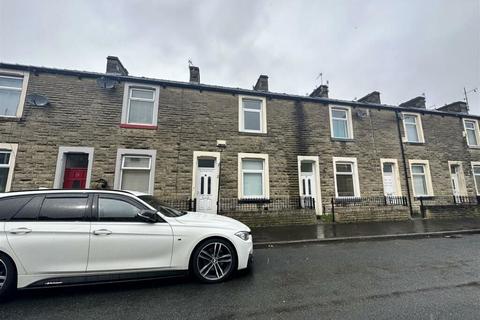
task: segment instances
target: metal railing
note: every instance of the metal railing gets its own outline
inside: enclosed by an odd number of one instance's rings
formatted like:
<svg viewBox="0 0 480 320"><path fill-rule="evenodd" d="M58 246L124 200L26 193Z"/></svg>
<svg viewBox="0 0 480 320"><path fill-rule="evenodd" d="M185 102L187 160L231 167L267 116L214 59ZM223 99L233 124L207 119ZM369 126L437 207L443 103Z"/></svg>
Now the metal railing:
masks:
<svg viewBox="0 0 480 320"><path fill-rule="evenodd" d="M221 198L218 203L218 210L221 214L223 212L260 211L284 211L300 209L305 209L310 210L315 209L315 199L310 197L291 196L289 197L263 198L246 198L242 199L232 198Z"/></svg>
<svg viewBox="0 0 480 320"><path fill-rule="evenodd" d="M442 195L440 196L416 197L415 200L419 202L420 210L422 217L426 217L426 210L428 207L439 206L449 206L453 207L458 206L474 206L480 204L480 196L462 196L450 195L444 196Z"/></svg>
<svg viewBox="0 0 480 320"><path fill-rule="evenodd" d="M160 203L163 205L174 208L178 210L185 211L196 211L196 199L184 198L160 198Z"/></svg>
<svg viewBox="0 0 480 320"><path fill-rule="evenodd" d="M385 206L394 205L407 206L407 197L403 196L371 196L367 197L349 197L331 198L332 207L359 206Z"/></svg>

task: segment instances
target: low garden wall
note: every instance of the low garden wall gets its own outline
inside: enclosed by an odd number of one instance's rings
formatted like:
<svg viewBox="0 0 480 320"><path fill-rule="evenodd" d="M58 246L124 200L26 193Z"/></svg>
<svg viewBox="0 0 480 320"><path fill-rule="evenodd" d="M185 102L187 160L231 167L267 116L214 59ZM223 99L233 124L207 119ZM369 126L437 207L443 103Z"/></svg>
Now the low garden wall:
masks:
<svg viewBox="0 0 480 320"><path fill-rule="evenodd" d="M470 205L466 204L464 205L445 205L429 206L425 207L425 217L429 219L445 219L451 218L474 217L480 217L480 206L476 205Z"/></svg>
<svg viewBox="0 0 480 320"><path fill-rule="evenodd" d="M296 209L298 210L266 211L246 211L222 212L222 215L230 217L240 221L250 227L278 226L295 225L309 225L316 224L317 222L316 214L314 210L310 210Z"/></svg>
<svg viewBox="0 0 480 320"><path fill-rule="evenodd" d="M361 206L356 207L354 206L346 206L344 207L335 207L334 211L335 217L335 221L339 223L367 222L378 221L395 221L410 220L410 212L408 207L404 206L371 206L373 207Z"/></svg>

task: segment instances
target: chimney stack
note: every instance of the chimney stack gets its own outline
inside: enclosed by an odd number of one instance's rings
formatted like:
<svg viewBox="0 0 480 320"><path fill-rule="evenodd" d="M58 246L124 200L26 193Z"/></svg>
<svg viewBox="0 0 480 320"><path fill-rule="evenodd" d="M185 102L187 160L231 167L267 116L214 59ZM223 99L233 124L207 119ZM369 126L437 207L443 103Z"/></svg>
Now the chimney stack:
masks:
<svg viewBox="0 0 480 320"><path fill-rule="evenodd" d="M106 73L109 74L113 74L117 75L128 76L128 72L126 68L123 65L118 57L112 56L108 56L107 58Z"/></svg>
<svg viewBox="0 0 480 320"><path fill-rule="evenodd" d="M374 91L359 99L358 102L368 103L377 104L381 104L380 96L380 92L376 91Z"/></svg>
<svg viewBox="0 0 480 320"><path fill-rule="evenodd" d="M426 106L425 97L421 96L419 96L400 104L399 106L405 108L411 108L426 109Z"/></svg>
<svg viewBox="0 0 480 320"><path fill-rule="evenodd" d="M443 106L438 108L437 109L437 110L445 112L452 112L457 113L468 114L468 107L465 101L458 101Z"/></svg>
<svg viewBox="0 0 480 320"><path fill-rule="evenodd" d="M195 83L199 84L200 82L200 74L199 67L198 67L191 65L189 66L190 74L190 80L188 80L192 83Z"/></svg>
<svg viewBox="0 0 480 320"><path fill-rule="evenodd" d="M310 95L310 97L315 97L328 98L328 85L321 85L315 89Z"/></svg>
<svg viewBox="0 0 480 320"><path fill-rule="evenodd" d="M255 86L254 85L254 90L259 91L268 91L268 76L266 75L260 75Z"/></svg>

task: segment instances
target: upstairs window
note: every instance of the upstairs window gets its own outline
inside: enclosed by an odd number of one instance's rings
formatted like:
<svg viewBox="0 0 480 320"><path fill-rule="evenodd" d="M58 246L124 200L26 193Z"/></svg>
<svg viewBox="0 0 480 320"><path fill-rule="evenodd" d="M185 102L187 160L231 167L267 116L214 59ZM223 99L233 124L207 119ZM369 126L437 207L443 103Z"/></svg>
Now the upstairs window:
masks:
<svg viewBox="0 0 480 320"><path fill-rule="evenodd" d="M265 100L264 98L248 97L240 96L239 101L239 131L243 132L260 133L266 133L266 113Z"/></svg>
<svg viewBox="0 0 480 320"><path fill-rule="evenodd" d="M331 131L331 137L338 139L353 139L352 121L351 116L351 112L350 108L344 107L330 107Z"/></svg>
<svg viewBox="0 0 480 320"><path fill-rule="evenodd" d="M417 143L423 143L424 141L423 132L420 115L416 114L412 114L404 113L403 116L403 121L406 139L406 142Z"/></svg>
<svg viewBox="0 0 480 320"><path fill-rule="evenodd" d="M19 118L22 116L26 90L26 85L28 81L28 73L21 73L18 75L4 75L0 74L0 117L15 117Z"/></svg>
<svg viewBox="0 0 480 320"><path fill-rule="evenodd" d="M467 141L467 145L473 147L478 147L480 139L479 138L478 122L475 120L470 120L464 119L464 125L465 133Z"/></svg>
<svg viewBox="0 0 480 320"><path fill-rule="evenodd" d="M123 110L122 113L122 127L137 127L139 128L144 127L157 127L159 89L156 87L141 87L130 84L126 84L125 89Z"/></svg>

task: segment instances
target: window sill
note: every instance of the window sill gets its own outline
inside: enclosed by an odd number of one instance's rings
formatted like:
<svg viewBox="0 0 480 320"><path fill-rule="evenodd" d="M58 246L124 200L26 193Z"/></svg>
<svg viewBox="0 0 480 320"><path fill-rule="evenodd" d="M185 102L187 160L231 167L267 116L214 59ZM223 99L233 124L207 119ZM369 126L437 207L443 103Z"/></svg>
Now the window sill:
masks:
<svg viewBox="0 0 480 320"><path fill-rule="evenodd" d="M155 130L159 127L156 125L146 125L128 124L120 124L120 128L137 129Z"/></svg>
<svg viewBox="0 0 480 320"><path fill-rule="evenodd" d="M3 122L18 122L22 120L22 118L21 117L13 116L6 116L0 115L0 121Z"/></svg>
<svg viewBox="0 0 480 320"><path fill-rule="evenodd" d="M244 136L267 136L267 133L261 132L254 132L238 131L239 135Z"/></svg>
<svg viewBox="0 0 480 320"><path fill-rule="evenodd" d="M353 142L356 141L352 138L339 138L331 137L331 141L338 142Z"/></svg>
<svg viewBox="0 0 480 320"><path fill-rule="evenodd" d="M468 145L468 148L471 149L480 149L480 145Z"/></svg>
<svg viewBox="0 0 480 320"><path fill-rule="evenodd" d="M271 202L270 199L266 198L242 198L238 200L239 205L240 204L247 203L261 203L259 204L265 203L269 203Z"/></svg>
<svg viewBox="0 0 480 320"><path fill-rule="evenodd" d="M425 145L425 142L413 142L405 141L404 143L407 145Z"/></svg>

